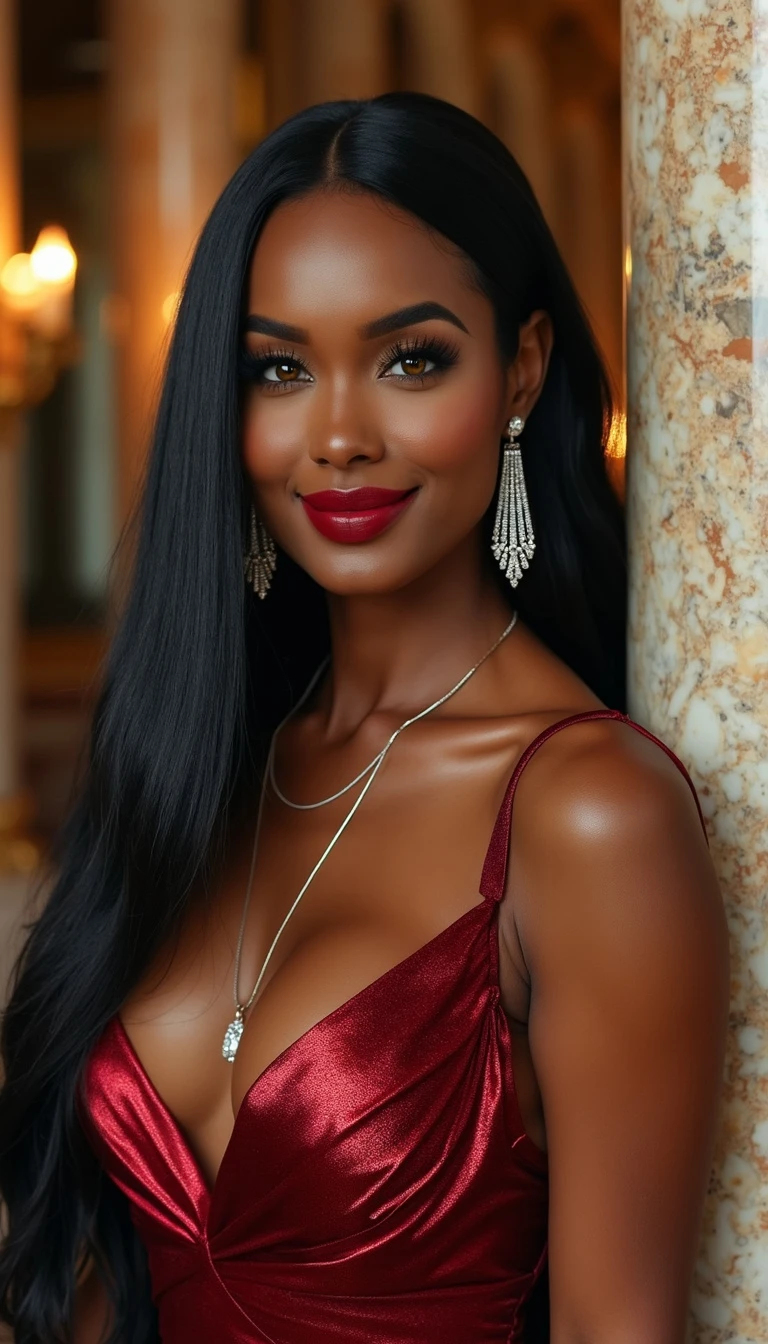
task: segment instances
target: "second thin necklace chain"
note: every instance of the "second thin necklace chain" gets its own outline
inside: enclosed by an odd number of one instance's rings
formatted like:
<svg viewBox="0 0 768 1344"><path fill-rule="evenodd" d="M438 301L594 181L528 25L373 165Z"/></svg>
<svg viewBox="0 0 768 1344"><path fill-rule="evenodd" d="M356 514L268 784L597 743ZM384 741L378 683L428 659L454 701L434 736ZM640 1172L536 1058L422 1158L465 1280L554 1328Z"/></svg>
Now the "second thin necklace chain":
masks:
<svg viewBox="0 0 768 1344"><path fill-rule="evenodd" d="M399 734L406 728L427 715L444 703L458 691L491 655L511 631L518 619L515 611L510 622L479 661L465 673L451 689L417 714L405 720L392 734L376 757L348 784L329 797L310 804L296 804L287 799L277 787L274 775L274 748L279 731L306 701L330 659L326 658L320 665L297 703L277 726L271 738L260 796L249 875L235 954L233 994L236 1015L227 1028L222 1047L222 1054L226 1060L233 1063L241 1039L246 1015L256 996L272 953L283 930L309 885L356 812ZM238 994L240 964L244 934L254 875L257 849L267 782L271 783L278 797L289 806L299 809L317 808L333 801L345 793L367 774L368 778L356 800L298 893L276 933L248 999L242 1003Z"/></svg>

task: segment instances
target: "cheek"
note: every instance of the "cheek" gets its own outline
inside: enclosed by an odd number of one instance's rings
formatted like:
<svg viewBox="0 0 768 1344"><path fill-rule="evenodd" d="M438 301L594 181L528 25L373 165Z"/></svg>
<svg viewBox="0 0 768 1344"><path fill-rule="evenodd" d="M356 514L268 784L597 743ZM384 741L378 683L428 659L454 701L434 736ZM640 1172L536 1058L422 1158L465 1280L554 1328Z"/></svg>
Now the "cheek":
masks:
<svg viewBox="0 0 768 1344"><path fill-rule="evenodd" d="M392 427L403 452L414 462L439 479L440 475L461 476L468 472L478 475L479 460L487 461L490 474L495 475L500 448L499 419L501 408L501 390L498 378L481 379L474 377L456 383L451 389L436 391L434 396L427 393L411 393L401 399L411 403L413 407L397 408L404 418L401 425Z"/></svg>
<svg viewBox="0 0 768 1344"><path fill-rule="evenodd" d="M241 440L244 468L253 481L265 484L284 479L294 464L297 453L297 444L302 443L302 436L294 416L286 415L284 406L282 415L275 415L265 398L254 396L245 399L243 407Z"/></svg>

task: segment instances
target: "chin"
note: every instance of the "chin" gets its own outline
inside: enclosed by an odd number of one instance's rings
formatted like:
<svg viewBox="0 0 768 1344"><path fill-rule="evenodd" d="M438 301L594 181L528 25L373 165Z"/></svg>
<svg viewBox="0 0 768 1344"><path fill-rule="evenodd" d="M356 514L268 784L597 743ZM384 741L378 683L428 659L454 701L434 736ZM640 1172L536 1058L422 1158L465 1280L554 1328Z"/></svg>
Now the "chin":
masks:
<svg viewBox="0 0 768 1344"><path fill-rule="evenodd" d="M416 561L404 566L401 556L391 563L387 563L383 560L377 564L371 561L363 562L362 557L356 564L312 566L305 564L301 565L314 581L328 593L340 597L371 597L382 596L402 590L425 574L435 562L425 558L421 565Z"/></svg>
<svg viewBox="0 0 768 1344"><path fill-rule="evenodd" d="M389 577L382 574L369 572L359 574L335 574L311 575L322 589L328 593L340 597L364 597L383 596L407 586L410 581L410 576Z"/></svg>

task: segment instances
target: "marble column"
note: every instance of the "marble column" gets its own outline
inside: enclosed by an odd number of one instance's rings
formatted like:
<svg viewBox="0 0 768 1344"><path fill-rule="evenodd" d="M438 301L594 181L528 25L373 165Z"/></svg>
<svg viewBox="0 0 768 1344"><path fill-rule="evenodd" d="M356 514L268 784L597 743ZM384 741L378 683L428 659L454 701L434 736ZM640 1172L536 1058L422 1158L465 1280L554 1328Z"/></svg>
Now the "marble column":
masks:
<svg viewBox="0 0 768 1344"><path fill-rule="evenodd" d="M689 767L701 797L732 931L732 1029L720 1128L692 1297L691 1338L698 1344L768 1340L768 733L768 0L623 0L625 240L628 272L628 517L631 542L630 713L664 737Z"/></svg>
<svg viewBox="0 0 768 1344"><path fill-rule="evenodd" d="M240 35L240 0L108 0L107 13L110 48L109 95L109 142L111 179L114 295L106 319L117 350L117 420L119 444L119 521L124 519L134 499L143 468L162 365L163 344L173 307L197 235L212 204L236 166L235 107L236 68Z"/></svg>

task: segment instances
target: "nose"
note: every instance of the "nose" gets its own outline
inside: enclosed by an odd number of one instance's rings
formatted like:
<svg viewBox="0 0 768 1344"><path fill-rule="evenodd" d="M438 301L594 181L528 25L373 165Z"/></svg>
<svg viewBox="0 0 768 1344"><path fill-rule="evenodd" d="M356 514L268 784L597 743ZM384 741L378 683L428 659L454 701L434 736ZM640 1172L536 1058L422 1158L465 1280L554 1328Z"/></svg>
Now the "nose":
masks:
<svg viewBox="0 0 768 1344"><path fill-rule="evenodd" d="M355 463L379 461L385 450L380 435L373 424L368 421L358 400L349 390L342 393L337 391L324 407L318 398L313 407L313 420L311 427L309 455L315 464L343 469Z"/></svg>

